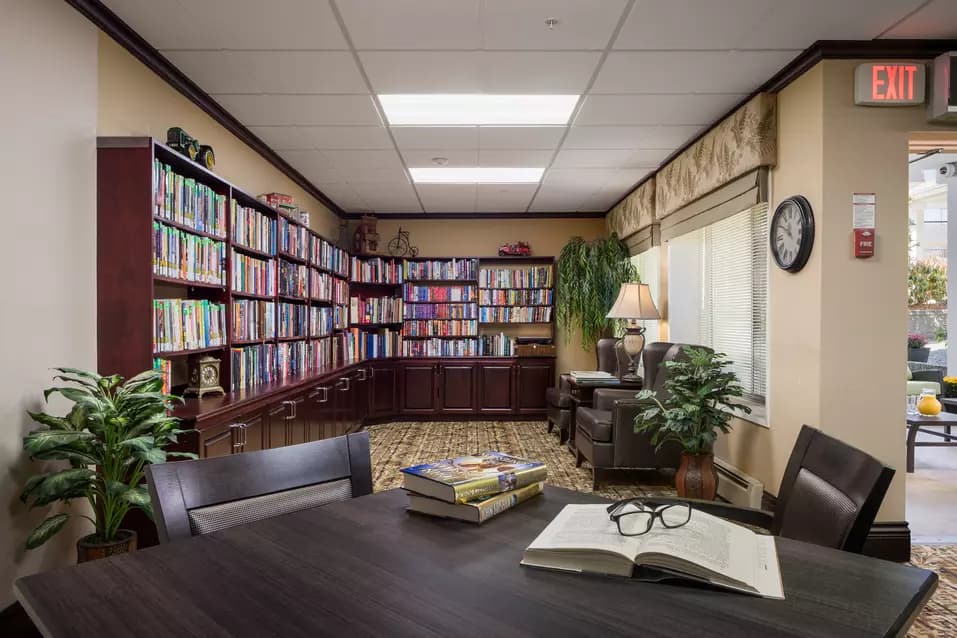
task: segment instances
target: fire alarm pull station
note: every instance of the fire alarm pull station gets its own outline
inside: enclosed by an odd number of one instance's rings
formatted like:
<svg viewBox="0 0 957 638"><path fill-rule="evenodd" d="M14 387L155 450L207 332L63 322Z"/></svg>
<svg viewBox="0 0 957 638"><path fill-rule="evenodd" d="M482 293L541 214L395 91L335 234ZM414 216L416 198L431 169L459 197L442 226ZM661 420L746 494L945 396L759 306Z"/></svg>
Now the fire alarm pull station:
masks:
<svg viewBox="0 0 957 638"><path fill-rule="evenodd" d="M874 256L875 236L875 231L871 228L856 228L854 231L854 258L868 258Z"/></svg>

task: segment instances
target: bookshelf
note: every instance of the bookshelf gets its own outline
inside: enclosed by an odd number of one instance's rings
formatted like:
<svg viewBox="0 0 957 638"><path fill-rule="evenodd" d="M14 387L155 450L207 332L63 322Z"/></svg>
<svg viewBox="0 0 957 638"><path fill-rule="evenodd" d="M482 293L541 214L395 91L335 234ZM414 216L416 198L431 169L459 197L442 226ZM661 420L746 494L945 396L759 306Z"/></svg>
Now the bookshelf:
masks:
<svg viewBox="0 0 957 638"><path fill-rule="evenodd" d="M403 312L401 355L408 357L463 357L479 355L478 340L477 290L478 259L469 257L461 258L416 258L404 260L406 282L402 289L402 298L406 308Z"/></svg>

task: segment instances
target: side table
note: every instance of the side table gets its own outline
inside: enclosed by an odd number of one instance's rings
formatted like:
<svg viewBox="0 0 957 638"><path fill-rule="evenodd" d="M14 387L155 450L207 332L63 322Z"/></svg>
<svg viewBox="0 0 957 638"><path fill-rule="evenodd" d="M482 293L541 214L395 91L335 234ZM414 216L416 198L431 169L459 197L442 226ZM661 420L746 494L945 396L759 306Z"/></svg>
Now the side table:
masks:
<svg viewBox="0 0 957 638"><path fill-rule="evenodd" d="M951 426L957 425L957 414L949 412L942 412L937 416L925 416L920 414L908 415L906 419L907 424L906 451L906 472L910 473L914 472L914 456L916 447L942 447L957 446L957 436L950 434ZM944 439L938 442L916 441L918 432ZM946 432L940 432L928 429L932 427L944 427Z"/></svg>
<svg viewBox="0 0 957 638"><path fill-rule="evenodd" d="M576 419L576 411L579 406L591 406L594 390L603 388L633 390L637 393L644 386L640 378L638 382L610 381L579 381L569 378L571 402L569 429L569 433L566 445L571 453L577 456L577 449L575 443Z"/></svg>

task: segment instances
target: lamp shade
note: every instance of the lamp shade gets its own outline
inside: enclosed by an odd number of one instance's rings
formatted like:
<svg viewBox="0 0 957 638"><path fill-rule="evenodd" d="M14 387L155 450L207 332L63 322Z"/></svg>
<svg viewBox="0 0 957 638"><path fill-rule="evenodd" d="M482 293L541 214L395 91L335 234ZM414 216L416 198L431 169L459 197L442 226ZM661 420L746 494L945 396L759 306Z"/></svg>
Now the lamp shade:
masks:
<svg viewBox="0 0 957 638"><path fill-rule="evenodd" d="M606 316L606 318L635 320L660 319L660 316L652 298L648 284L630 283L624 283L621 287L617 298L613 306Z"/></svg>

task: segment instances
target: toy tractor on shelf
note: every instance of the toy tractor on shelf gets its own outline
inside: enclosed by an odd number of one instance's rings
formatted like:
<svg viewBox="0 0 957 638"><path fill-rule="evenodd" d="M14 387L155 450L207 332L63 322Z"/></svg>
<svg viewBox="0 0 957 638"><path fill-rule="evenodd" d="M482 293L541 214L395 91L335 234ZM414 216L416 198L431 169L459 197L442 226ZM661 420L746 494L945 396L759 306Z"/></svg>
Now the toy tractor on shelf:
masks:
<svg viewBox="0 0 957 638"><path fill-rule="evenodd" d="M187 133L180 127L170 127L167 132L167 146L208 169L213 170L215 163L215 155L211 146L205 145L200 145L198 141Z"/></svg>
<svg viewBox="0 0 957 638"><path fill-rule="evenodd" d="M531 248L527 242L520 241L513 244L503 244L498 251L499 256L520 256L524 257L531 256Z"/></svg>

